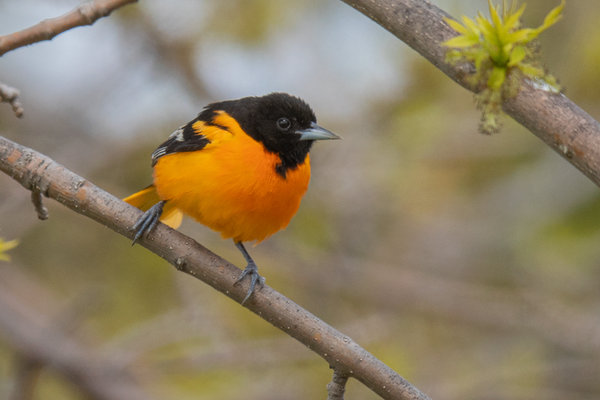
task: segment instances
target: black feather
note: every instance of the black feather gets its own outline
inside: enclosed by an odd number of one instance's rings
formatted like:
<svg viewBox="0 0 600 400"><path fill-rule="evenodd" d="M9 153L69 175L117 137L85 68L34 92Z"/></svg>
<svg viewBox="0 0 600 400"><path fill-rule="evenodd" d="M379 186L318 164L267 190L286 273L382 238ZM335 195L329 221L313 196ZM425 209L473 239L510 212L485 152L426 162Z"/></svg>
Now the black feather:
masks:
<svg viewBox="0 0 600 400"><path fill-rule="evenodd" d="M189 152L201 150L211 142L193 128L194 123L201 121L206 125L215 126L223 130L230 131L228 127L215 122L215 118L220 112L224 112L236 120L245 133L262 144L267 151L278 155L281 161L276 165L275 172L285 180L287 171L295 169L304 163L312 145L312 140L301 141L298 131L310 128L311 123L316 123L316 118L313 111L307 103L300 99L285 93L272 93L261 97L247 97L236 100L226 101L210 104L203 109L196 118L173 133L168 140L158 147L152 155L152 165L154 166L159 158L169 154L180 152ZM284 132L276 126L279 118L287 118L290 122L290 128Z"/></svg>
<svg viewBox="0 0 600 400"><path fill-rule="evenodd" d="M244 131L255 140L263 144L266 150L279 156L281 162L275 168L278 175L285 179L287 170L293 170L304 163L313 143L312 140L300 141L296 131L309 128L312 122L316 122L316 117L313 111L307 103L301 99L286 93L272 93L261 97L250 97L210 104L199 114L198 118L209 124L217 125L212 122L218 111L223 111L235 119ZM277 129L277 120L282 117L287 117L291 122L290 132L282 132Z"/></svg>
<svg viewBox="0 0 600 400"><path fill-rule="evenodd" d="M191 152L203 149L210 141L204 136L195 131L193 127L194 123L199 122L198 117L180 128L169 136L168 140L163 143L152 153L152 166L154 166L159 158L169 154L181 152Z"/></svg>

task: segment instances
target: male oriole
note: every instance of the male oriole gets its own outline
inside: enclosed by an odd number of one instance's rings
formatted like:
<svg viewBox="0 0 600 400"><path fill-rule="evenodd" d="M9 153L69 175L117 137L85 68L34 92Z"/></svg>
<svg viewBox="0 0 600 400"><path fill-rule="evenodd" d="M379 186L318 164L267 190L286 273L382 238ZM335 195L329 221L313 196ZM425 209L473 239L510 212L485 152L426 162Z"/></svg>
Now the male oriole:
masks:
<svg viewBox="0 0 600 400"><path fill-rule="evenodd" d="M232 238L248 264L235 282L238 283L247 275L252 277L244 303L254 291L257 283L262 286L265 280L258 273L257 267L242 243L252 241L260 242L287 226L298 209L310 179L310 165L309 150L315 140L340 139L337 135L317 125L314 111L303 100L285 93L273 93L260 97L250 97L210 104L203 109L197 117L171 134L152 154L153 184L145 189L124 199L128 203L146 212L132 228L136 232L133 243L150 232L159 220L174 228L180 225L184 213L221 234L223 238Z"/></svg>

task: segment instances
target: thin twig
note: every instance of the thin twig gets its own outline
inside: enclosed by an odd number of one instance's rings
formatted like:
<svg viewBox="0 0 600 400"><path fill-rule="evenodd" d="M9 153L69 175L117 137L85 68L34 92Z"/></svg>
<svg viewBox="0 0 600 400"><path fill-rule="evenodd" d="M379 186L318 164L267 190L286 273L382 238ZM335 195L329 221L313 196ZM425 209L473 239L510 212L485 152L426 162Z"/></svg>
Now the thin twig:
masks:
<svg viewBox="0 0 600 400"><path fill-rule="evenodd" d="M361 347L351 339L271 288L265 285L261 291L254 294L245 304L248 309L302 343L322 357L332 367L359 380L384 399L424 400L429 398L394 371ZM0 136L0 169L30 190L38 182L47 182L46 194L71 209L103 224L128 238L133 238L131 228L142 213L63 167L43 155ZM239 269L208 250L190 238L160 223L148 238L141 238L140 244L162 257L173 265L179 265L178 269L199 279L236 301L241 302L246 293L245 285L233 286L239 274Z"/></svg>
<svg viewBox="0 0 600 400"><path fill-rule="evenodd" d="M38 217L41 220L46 220L49 216L47 208L43 205L42 194L40 190L33 188L31 191L31 199Z"/></svg>
<svg viewBox="0 0 600 400"><path fill-rule="evenodd" d="M334 369L334 373L331 382L327 384L327 388L328 394L327 400L344 400L344 395L346 388L346 384L348 380L348 376L340 372L336 369Z"/></svg>
<svg viewBox="0 0 600 400"><path fill-rule="evenodd" d="M69 337L54 327L48 325L40 315L36 315L35 311L25 306L25 301L16 301L5 287L0 287L0 333L7 342L32 365L42 365L55 368L59 371L63 372L65 377L74 383L87 394L90 399L99 400L150 400L154 398L140 388L130 372L126 369L114 364L109 358L100 356L92 351L86 346ZM20 377L31 383L34 376L23 376ZM21 396L19 400L27 398L16 392ZM6 286L6 281L1 283Z"/></svg>
<svg viewBox="0 0 600 400"><path fill-rule="evenodd" d="M70 12L59 17L45 20L35 25L20 31L0 37L0 56L12 50L38 42L52 39L59 34L76 27L90 25L99 19L108 16L116 9L128 4L137 2L137 0L94 0L80 4L77 8Z"/></svg>
<svg viewBox="0 0 600 400"><path fill-rule="evenodd" d="M24 110L20 102L19 97L20 93L19 90L2 83L0 83L0 102L6 102L10 104L16 117L20 119L23 115Z"/></svg>

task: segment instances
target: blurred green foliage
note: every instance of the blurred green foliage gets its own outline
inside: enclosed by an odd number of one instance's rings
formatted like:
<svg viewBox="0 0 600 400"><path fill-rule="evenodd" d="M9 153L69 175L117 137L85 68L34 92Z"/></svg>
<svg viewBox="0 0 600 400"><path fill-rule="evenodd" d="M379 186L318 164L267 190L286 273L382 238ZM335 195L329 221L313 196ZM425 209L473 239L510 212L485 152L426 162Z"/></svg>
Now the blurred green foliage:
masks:
<svg viewBox="0 0 600 400"><path fill-rule="evenodd" d="M4 239L0 238L0 261L10 261L10 257L6 252L14 248L19 244L18 240L14 240L6 241Z"/></svg>

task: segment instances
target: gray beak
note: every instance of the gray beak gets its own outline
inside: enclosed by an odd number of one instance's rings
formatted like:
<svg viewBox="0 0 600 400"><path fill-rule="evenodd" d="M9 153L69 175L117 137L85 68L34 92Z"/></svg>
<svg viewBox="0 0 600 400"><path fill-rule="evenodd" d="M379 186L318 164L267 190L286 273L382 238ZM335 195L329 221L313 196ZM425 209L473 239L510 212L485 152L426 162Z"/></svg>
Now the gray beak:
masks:
<svg viewBox="0 0 600 400"><path fill-rule="evenodd" d="M341 137L326 129L320 126L313 122L312 121L310 128L303 130L295 132L301 135L299 140L322 140L341 139Z"/></svg>

